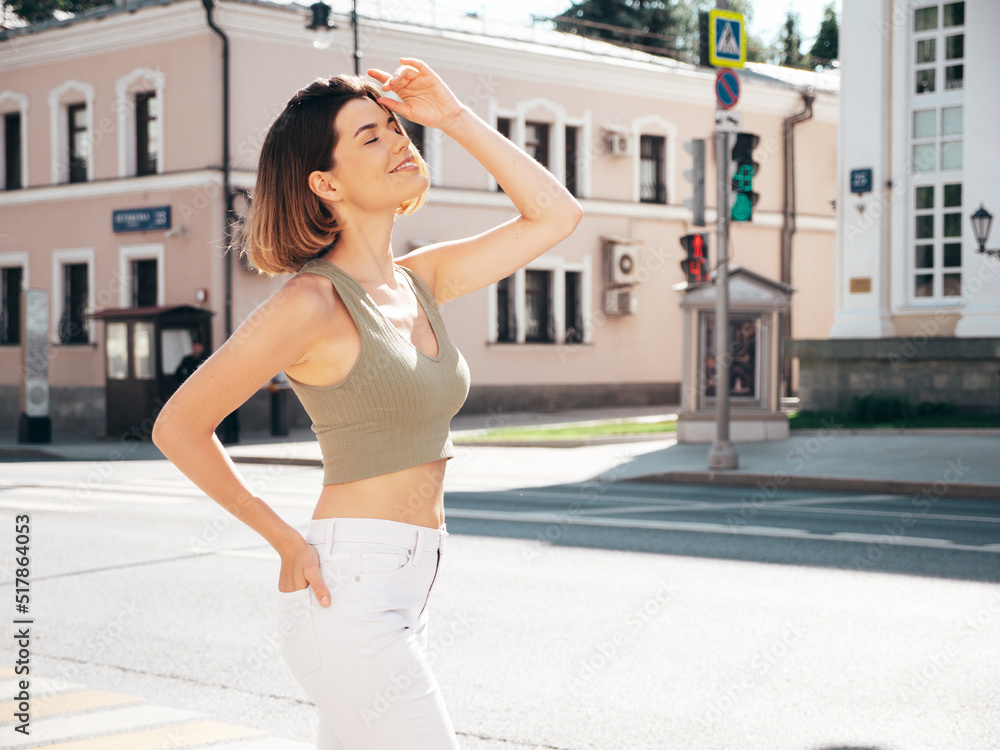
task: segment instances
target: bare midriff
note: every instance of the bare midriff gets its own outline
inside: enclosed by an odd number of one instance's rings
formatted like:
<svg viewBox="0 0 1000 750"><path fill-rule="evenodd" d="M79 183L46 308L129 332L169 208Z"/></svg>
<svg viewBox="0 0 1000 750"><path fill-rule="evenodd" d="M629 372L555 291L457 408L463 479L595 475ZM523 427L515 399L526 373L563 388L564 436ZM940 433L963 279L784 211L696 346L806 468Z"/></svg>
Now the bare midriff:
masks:
<svg viewBox="0 0 1000 750"><path fill-rule="evenodd" d="M444 523L443 484L447 459L442 459L383 475L337 484L324 485L312 517L316 519L341 517L385 519L437 529Z"/></svg>

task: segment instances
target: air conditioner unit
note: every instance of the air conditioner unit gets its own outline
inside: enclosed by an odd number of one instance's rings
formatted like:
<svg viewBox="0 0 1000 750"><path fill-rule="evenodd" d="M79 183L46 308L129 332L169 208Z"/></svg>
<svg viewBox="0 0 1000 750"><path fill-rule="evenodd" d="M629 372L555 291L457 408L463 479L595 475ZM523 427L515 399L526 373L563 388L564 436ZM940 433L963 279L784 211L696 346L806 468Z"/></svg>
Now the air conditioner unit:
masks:
<svg viewBox="0 0 1000 750"><path fill-rule="evenodd" d="M604 255L605 279L608 284L615 285L625 285L637 283L637 275L639 264L639 246L611 241L604 244Z"/></svg>
<svg viewBox="0 0 1000 750"><path fill-rule="evenodd" d="M604 307L604 312L609 315L617 315L636 314L638 311L638 297L635 289L631 288L617 288L605 290Z"/></svg>
<svg viewBox="0 0 1000 750"><path fill-rule="evenodd" d="M627 132L619 131L605 131L604 138L606 151L609 155L618 156L624 156L632 153L632 140Z"/></svg>

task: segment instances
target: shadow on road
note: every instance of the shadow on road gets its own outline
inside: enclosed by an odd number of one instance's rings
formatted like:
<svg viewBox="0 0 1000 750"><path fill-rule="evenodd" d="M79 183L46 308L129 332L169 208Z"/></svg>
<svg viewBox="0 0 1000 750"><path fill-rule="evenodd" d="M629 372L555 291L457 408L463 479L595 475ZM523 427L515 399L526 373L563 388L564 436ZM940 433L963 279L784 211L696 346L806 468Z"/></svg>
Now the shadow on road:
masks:
<svg viewBox="0 0 1000 750"><path fill-rule="evenodd" d="M918 513L904 503L905 498L873 499L842 493L787 493L755 508L753 514L741 514L747 489L676 487L588 482L500 491L447 492L445 503L448 531L453 533L534 540L538 545L571 546L788 565L825 567L846 570L1000 583L1000 548L996 547L1000 516L995 509L987 520L977 517L991 512L982 502L942 498L929 513Z"/></svg>

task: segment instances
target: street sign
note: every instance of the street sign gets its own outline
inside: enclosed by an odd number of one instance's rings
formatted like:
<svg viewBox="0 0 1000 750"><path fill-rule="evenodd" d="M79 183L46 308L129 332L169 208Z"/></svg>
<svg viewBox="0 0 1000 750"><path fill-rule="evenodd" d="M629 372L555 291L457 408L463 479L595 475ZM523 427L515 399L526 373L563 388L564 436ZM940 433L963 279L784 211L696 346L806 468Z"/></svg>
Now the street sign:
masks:
<svg viewBox="0 0 1000 750"><path fill-rule="evenodd" d="M872 169L869 168L851 170L850 174L851 192L862 194L871 191L872 179Z"/></svg>
<svg viewBox="0 0 1000 750"><path fill-rule="evenodd" d="M709 63L716 67L743 68L746 58L746 40L744 19L742 15L734 12L715 9L709 11Z"/></svg>
<svg viewBox="0 0 1000 750"><path fill-rule="evenodd" d="M716 110L715 115L715 129L719 132L740 132L742 129L742 117L740 112L721 110Z"/></svg>
<svg viewBox="0 0 1000 750"><path fill-rule="evenodd" d="M113 210L112 227L114 233L171 229L171 209L170 205L146 208Z"/></svg>
<svg viewBox="0 0 1000 750"><path fill-rule="evenodd" d="M715 87L718 105L724 109L729 109L735 106L739 100L741 89L740 79L736 71L728 69L722 69L717 72Z"/></svg>

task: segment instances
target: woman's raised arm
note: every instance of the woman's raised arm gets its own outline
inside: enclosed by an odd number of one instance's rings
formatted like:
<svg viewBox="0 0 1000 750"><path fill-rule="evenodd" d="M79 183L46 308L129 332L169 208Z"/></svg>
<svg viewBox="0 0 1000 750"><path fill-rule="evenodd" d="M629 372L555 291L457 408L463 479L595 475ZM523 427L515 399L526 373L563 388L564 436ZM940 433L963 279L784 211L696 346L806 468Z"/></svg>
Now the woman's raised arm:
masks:
<svg viewBox="0 0 1000 750"><path fill-rule="evenodd" d="M329 319L329 295L323 296L311 285L295 279L285 285L252 313L222 347L200 365L162 408L153 426L152 439L157 448L207 495L267 540L283 559L278 587L288 591L304 588L303 579L314 587L317 597L328 596L314 551L308 546L300 533L282 519L245 483L214 432L222 420L268 382L279 371L306 358L317 333Z"/></svg>
<svg viewBox="0 0 1000 750"><path fill-rule="evenodd" d="M582 208L565 187L547 170L459 101L438 76L422 61L411 58L401 58L402 67L392 75L376 69L367 71L383 84L383 89L395 92L402 102L386 97L379 101L388 108L422 125L438 128L462 146L490 172L519 212L519 216L482 234L465 239L440 243L416 250L400 259L400 263L419 273L433 290L438 304L484 287L511 274L570 235L582 218Z"/></svg>

